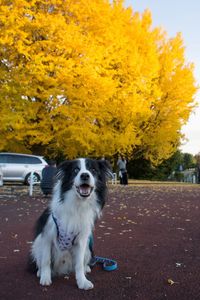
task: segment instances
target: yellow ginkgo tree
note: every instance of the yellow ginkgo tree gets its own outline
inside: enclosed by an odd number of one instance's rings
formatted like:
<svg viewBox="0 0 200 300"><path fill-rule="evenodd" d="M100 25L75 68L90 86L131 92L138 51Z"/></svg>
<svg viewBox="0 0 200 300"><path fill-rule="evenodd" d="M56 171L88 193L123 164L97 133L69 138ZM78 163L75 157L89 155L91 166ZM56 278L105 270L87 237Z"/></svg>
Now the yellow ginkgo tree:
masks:
<svg viewBox="0 0 200 300"><path fill-rule="evenodd" d="M196 89L193 74L193 66L185 61L183 42L179 34L171 40L160 28L152 28L151 15L147 10L141 15L124 6L123 1L95 0L91 1L75 0L0 0L0 105L1 117L0 136L0 150L33 152L55 156L62 154L69 158L80 156L111 156L119 152L143 156L156 164L168 157L175 151L180 142L182 125L186 123L194 105L194 96Z"/></svg>

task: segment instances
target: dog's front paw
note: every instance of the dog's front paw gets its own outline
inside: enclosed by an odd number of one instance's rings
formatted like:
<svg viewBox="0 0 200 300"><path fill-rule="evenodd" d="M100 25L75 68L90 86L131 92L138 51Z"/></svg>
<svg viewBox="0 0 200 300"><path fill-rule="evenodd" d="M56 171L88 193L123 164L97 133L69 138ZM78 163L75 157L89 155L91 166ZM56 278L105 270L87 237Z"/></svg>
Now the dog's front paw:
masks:
<svg viewBox="0 0 200 300"><path fill-rule="evenodd" d="M40 270L38 269L37 273L37 277L40 278Z"/></svg>
<svg viewBox="0 0 200 300"><path fill-rule="evenodd" d="M80 281L76 284L78 284L78 288L81 289L87 290L92 289L93 289L94 286L92 282L86 279L82 281Z"/></svg>
<svg viewBox="0 0 200 300"><path fill-rule="evenodd" d="M43 286L47 286L51 285L52 281L51 280L51 276L47 275L43 276L45 275L42 276L41 274L40 280L40 284Z"/></svg>

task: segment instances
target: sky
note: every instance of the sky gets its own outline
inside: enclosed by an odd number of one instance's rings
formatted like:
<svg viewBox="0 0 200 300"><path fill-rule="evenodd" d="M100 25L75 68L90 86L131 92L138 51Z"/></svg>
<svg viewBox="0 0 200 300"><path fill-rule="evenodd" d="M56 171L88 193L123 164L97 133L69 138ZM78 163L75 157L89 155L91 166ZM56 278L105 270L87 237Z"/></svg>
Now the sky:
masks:
<svg viewBox="0 0 200 300"><path fill-rule="evenodd" d="M167 31L169 38L174 37L177 32L181 31L185 47L185 54L187 62L193 62L195 66L195 70L194 73L197 84L200 85L200 0L125 0L125 5L133 7L133 11L143 12L147 8L152 12L153 27L157 26L161 26ZM194 155L200 152L200 91L196 94L195 99L199 106L191 115L187 124L182 128L182 132L186 135L187 141L180 148L183 153L190 153Z"/></svg>

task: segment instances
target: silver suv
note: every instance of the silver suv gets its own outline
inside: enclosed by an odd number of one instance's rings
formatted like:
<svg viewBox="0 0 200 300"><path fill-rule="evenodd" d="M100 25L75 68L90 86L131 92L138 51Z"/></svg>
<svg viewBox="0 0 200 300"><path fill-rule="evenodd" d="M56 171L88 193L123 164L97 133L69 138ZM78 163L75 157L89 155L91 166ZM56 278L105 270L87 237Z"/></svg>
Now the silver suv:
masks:
<svg viewBox="0 0 200 300"><path fill-rule="evenodd" d="M6 181L17 181L22 182L26 184L30 184L30 178L31 172L34 172L33 179L34 182L39 182L41 178L41 172L43 168L47 165L47 163L43 158L42 156L38 156L25 154L11 153L0 153L0 167L2 171L3 175L3 180Z"/></svg>

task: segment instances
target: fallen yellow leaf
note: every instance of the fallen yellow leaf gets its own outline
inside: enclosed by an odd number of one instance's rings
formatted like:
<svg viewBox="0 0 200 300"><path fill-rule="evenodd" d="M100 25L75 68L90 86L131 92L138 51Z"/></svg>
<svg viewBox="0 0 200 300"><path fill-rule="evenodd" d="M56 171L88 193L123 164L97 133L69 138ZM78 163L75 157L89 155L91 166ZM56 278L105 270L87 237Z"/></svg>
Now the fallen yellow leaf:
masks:
<svg viewBox="0 0 200 300"><path fill-rule="evenodd" d="M171 285L173 285L175 283L172 279L168 279L167 282Z"/></svg>

